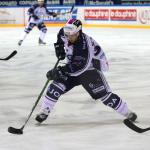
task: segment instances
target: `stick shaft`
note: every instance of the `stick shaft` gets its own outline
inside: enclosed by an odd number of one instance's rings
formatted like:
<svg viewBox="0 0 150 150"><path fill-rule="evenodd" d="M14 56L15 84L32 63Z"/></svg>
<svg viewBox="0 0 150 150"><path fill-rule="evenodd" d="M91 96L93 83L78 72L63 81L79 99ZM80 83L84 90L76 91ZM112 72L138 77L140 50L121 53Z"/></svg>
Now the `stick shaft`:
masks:
<svg viewBox="0 0 150 150"><path fill-rule="evenodd" d="M45 90L50 80L51 79L48 79L45 84L37 99L35 102L35 104L33 106L31 111L26 120L24 124L21 128L21 130L23 130L30 118L33 113L33 112L35 109L37 105ZM55 70L60 60L61 59L58 59L54 67L54 71Z"/></svg>
<svg viewBox="0 0 150 150"><path fill-rule="evenodd" d="M57 13L57 15L63 15L68 14L73 12L74 6L73 4L70 10L70 11L62 13Z"/></svg>

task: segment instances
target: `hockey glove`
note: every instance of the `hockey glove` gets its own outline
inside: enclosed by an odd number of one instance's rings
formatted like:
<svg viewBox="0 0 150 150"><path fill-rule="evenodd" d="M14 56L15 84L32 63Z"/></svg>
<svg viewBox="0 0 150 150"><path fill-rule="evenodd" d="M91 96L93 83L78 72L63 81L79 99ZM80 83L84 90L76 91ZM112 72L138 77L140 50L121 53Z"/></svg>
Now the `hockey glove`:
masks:
<svg viewBox="0 0 150 150"><path fill-rule="evenodd" d="M57 17L57 13L53 12L52 15L53 17Z"/></svg>
<svg viewBox="0 0 150 150"><path fill-rule="evenodd" d="M55 70L53 69L49 71L48 71L46 75L49 80L56 80L61 78L62 79L67 80L68 76L67 68L64 66L58 66Z"/></svg>
<svg viewBox="0 0 150 150"><path fill-rule="evenodd" d="M40 18L34 14L31 16L36 20Z"/></svg>
<svg viewBox="0 0 150 150"><path fill-rule="evenodd" d="M64 60L66 55L65 53L64 44L62 43L54 43L55 51L57 58L61 60Z"/></svg>
<svg viewBox="0 0 150 150"><path fill-rule="evenodd" d="M54 17L57 17L57 13L53 12L48 12L48 14Z"/></svg>
<svg viewBox="0 0 150 150"><path fill-rule="evenodd" d="M46 75L47 79L52 80L54 79L54 76L55 72L54 74L54 69L52 69L48 71Z"/></svg>

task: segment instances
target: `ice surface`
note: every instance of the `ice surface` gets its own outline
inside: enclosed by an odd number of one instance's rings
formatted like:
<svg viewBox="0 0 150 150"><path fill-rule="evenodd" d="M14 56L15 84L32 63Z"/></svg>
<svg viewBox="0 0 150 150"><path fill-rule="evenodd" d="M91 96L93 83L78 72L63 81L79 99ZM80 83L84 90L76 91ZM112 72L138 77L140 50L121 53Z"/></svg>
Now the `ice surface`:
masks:
<svg viewBox="0 0 150 150"><path fill-rule="evenodd" d="M34 120L35 115L39 112L40 102L29 122L25 128L23 135L13 135L7 132L7 128L10 126L20 128L23 124L46 81L45 75L48 70L53 67L57 60L55 56L53 45L56 39L56 35L59 29L60 28L48 28L48 32L46 38L47 46L38 46L38 38L39 32L36 28L31 32L20 48L16 45L24 29L22 28L1 28L0 33L1 37L0 42L0 57L6 57L15 49L19 52L15 57L8 61L0 61L0 150L150 150L150 132L139 134L134 132L128 128L122 123L123 117L119 115L111 109L105 106L99 101L92 100L82 87L77 87L65 95L61 97L55 108L45 123L39 126ZM145 127L150 126L150 74L150 30L146 29L119 29L97 28L85 28L84 31L88 34L92 36L95 40L99 42L106 53L110 64L110 71L106 75L108 81L113 91L119 95L128 103L129 107L137 113L139 118L139 126Z"/></svg>

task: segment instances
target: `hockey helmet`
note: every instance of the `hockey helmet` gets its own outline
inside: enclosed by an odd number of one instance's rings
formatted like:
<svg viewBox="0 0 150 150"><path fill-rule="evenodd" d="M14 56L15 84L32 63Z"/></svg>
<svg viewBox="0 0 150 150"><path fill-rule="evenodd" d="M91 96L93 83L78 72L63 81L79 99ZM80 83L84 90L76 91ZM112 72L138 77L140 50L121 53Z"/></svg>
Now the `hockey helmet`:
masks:
<svg viewBox="0 0 150 150"><path fill-rule="evenodd" d="M44 0L38 0L38 2L43 2L44 4Z"/></svg>
<svg viewBox="0 0 150 150"><path fill-rule="evenodd" d="M45 2L45 0L37 0L39 4L44 4Z"/></svg>
<svg viewBox="0 0 150 150"><path fill-rule="evenodd" d="M67 35L73 35L79 32L80 31L82 31L82 24L80 20L76 19L69 19L65 25L63 29L66 36Z"/></svg>

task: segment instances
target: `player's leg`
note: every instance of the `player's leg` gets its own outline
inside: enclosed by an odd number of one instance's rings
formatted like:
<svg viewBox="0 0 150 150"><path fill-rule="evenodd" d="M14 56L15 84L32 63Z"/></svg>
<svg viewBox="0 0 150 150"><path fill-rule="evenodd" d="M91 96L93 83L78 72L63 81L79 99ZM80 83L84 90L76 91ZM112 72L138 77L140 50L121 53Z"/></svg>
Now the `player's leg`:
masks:
<svg viewBox="0 0 150 150"><path fill-rule="evenodd" d="M83 74L82 79L82 84L83 86L88 92L92 97L93 98L97 100L98 99L99 99L106 105L112 108L117 112L127 118L131 120L131 121L135 121L137 117L137 115L131 111L130 110L127 105L127 103L122 100L118 95L113 93L110 88L102 72L101 72L94 70L92 71L87 71L87 72Z"/></svg>
<svg viewBox="0 0 150 150"><path fill-rule="evenodd" d="M49 86L45 96L42 102L41 108L40 109L40 113L35 117L36 121L40 122L40 123L47 119L47 118L49 114L52 110L56 104L60 96L65 93L72 89L73 87L78 85L79 84L76 80L76 78L72 77L68 77L68 78L64 80L65 79L60 79L56 81L53 81Z"/></svg>
<svg viewBox="0 0 150 150"><path fill-rule="evenodd" d="M36 121L40 122L40 123L47 119L47 118L49 114L50 113L57 102L60 96L65 93L65 89L66 89L65 85L64 85L61 83L56 82L52 82L49 86L45 96L42 102L41 108L40 109L40 113L36 116L35 120L36 118Z"/></svg>
<svg viewBox="0 0 150 150"><path fill-rule="evenodd" d="M25 28L24 32L21 38L18 43L18 44L20 47L27 36L36 24L35 23L29 22Z"/></svg>
<svg viewBox="0 0 150 150"><path fill-rule="evenodd" d="M47 29L44 23L43 22L37 25L37 26L40 31L39 44L41 44L45 45L46 43L44 41L45 36L47 31Z"/></svg>

